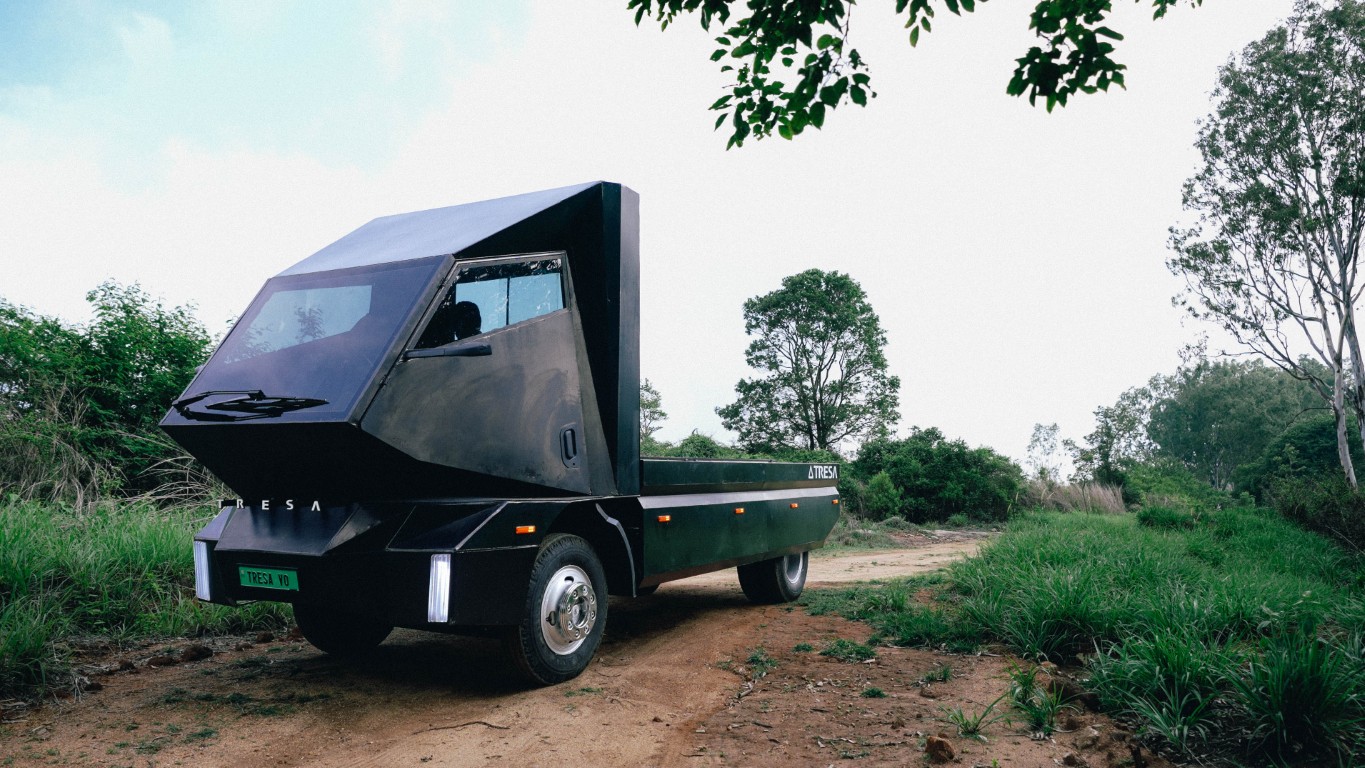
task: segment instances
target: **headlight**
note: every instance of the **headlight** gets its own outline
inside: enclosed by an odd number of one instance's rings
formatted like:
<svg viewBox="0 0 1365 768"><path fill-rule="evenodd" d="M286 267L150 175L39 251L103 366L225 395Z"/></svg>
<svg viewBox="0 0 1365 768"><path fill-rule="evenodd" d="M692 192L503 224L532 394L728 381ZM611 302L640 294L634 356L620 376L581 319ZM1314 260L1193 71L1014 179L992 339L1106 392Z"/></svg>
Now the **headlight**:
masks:
<svg viewBox="0 0 1365 768"><path fill-rule="evenodd" d="M210 580L210 567L208 542L196 540L193 544L193 554L195 577L195 593L197 598L204 601L211 601Z"/></svg>
<svg viewBox="0 0 1365 768"><path fill-rule="evenodd" d="M438 554L430 557L428 612L428 623L445 623L449 621L449 612L451 581L451 554Z"/></svg>

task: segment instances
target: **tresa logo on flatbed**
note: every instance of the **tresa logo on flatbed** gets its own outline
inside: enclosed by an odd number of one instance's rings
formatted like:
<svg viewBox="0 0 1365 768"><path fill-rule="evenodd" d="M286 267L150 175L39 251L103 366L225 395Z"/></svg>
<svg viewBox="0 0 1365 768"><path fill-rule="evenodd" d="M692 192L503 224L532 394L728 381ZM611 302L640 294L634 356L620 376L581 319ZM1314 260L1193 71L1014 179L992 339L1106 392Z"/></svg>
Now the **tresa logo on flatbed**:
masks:
<svg viewBox="0 0 1365 768"><path fill-rule="evenodd" d="M838 479L838 465L810 465L808 473L808 479Z"/></svg>

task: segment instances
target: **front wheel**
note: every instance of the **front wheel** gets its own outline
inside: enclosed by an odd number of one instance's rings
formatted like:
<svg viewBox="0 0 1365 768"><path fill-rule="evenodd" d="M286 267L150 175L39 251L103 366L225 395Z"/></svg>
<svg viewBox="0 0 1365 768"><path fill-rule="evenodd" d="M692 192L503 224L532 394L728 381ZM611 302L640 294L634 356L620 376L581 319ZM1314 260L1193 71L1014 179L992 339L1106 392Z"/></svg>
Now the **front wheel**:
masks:
<svg viewBox="0 0 1365 768"><path fill-rule="evenodd" d="M539 684L550 685L576 677L585 669L593 657L602 637L607 617L607 591L604 571L592 547L581 537L560 534L547 537L533 565L522 621L509 634L507 642L514 662L529 679Z"/></svg>
<svg viewBox="0 0 1365 768"><path fill-rule="evenodd" d="M340 656L355 656L375 648L392 632L392 625L372 618L351 613L332 605L317 603L296 603L293 608L295 619L304 638L317 648L329 654Z"/></svg>
<svg viewBox="0 0 1365 768"><path fill-rule="evenodd" d="M762 604L790 602L798 598L803 590L808 570L809 552L788 555L739 566L737 570L741 588L750 601Z"/></svg>

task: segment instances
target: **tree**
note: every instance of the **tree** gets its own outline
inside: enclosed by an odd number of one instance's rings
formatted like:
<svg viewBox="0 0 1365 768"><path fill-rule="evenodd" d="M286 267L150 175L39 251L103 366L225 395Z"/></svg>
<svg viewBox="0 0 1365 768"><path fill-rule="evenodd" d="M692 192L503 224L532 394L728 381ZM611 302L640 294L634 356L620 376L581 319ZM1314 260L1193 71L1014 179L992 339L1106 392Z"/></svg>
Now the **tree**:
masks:
<svg viewBox="0 0 1365 768"><path fill-rule="evenodd" d="M1055 423L1046 425L1035 423L1027 450L1026 464L1030 471L1031 477L1046 483L1056 482L1060 479L1061 467L1057 457L1059 450L1059 426Z"/></svg>
<svg viewBox="0 0 1365 768"><path fill-rule="evenodd" d="M1301 0L1287 23L1248 47L1220 70L1213 111L1202 123L1197 142L1204 164L1184 187L1184 208L1199 214L1193 226L1172 229L1170 270L1186 279L1187 289L1176 301L1196 316L1219 324L1249 349L1312 387L1331 408L1337 428L1338 460L1350 486L1358 485L1347 441L1347 410L1353 410L1365 430L1365 361L1361 356L1356 315L1363 285L1358 278L1358 257L1365 216L1365 10L1359 0L1343 0L1329 9ZM1300 353L1306 350L1326 371L1303 365Z"/></svg>
<svg viewBox="0 0 1365 768"><path fill-rule="evenodd" d="M850 43L850 19L855 0L745 0L748 16L731 21L731 8L738 0L628 0L638 26L647 16L657 20L665 29L683 14L697 13L703 29L721 28L711 60L725 62L720 69L736 78L729 91L710 107L719 114L716 129L729 120L732 127L727 146L741 146L747 138L763 139L775 133L789 140L809 127L821 128L829 111L849 102L864 107L873 96L867 63ZM1027 94L1032 105L1042 98L1049 111L1077 93L1094 93L1115 84L1123 88L1125 66L1112 58L1115 43L1124 37L1104 24L1113 0L1038 0L1030 18L1030 27L1042 42L1019 57L1006 93L1017 96ZM921 34L930 32L936 11L945 9L956 15L974 10L978 0L895 0L896 13L905 14L910 46L916 45ZM1136 0L1150 3L1159 19L1182 0ZM1188 4L1198 6L1203 0L1185 0Z"/></svg>
<svg viewBox="0 0 1365 768"><path fill-rule="evenodd" d="M647 378L640 384L640 434L642 442L654 440L654 435L660 428L661 423L667 418L667 413L663 411L661 404L661 395Z"/></svg>
<svg viewBox="0 0 1365 768"><path fill-rule="evenodd" d="M1227 489L1239 468L1257 461L1266 447L1291 425L1322 404L1308 385L1257 359L1246 361L1201 359L1179 369L1170 380L1169 395L1153 403L1147 430L1159 456L1175 460L1197 477L1216 488Z"/></svg>
<svg viewBox="0 0 1365 768"><path fill-rule="evenodd" d="M1128 468L1151 457L1155 447L1148 435L1147 430L1153 404L1163 397L1168 390L1169 384L1166 378L1159 375L1153 377L1146 386L1131 388L1122 393L1113 406L1102 406L1093 411L1097 427L1085 437L1085 445L1080 445L1068 439L1064 443L1072 458L1075 469L1074 479L1121 486L1126 486L1126 473Z"/></svg>
<svg viewBox="0 0 1365 768"><path fill-rule="evenodd" d="M846 274L813 269L785 278L780 289L745 301L744 314L748 336L756 336L745 351L747 364L767 374L763 378L741 380L736 386L738 400L717 410L725 427L738 433L741 446L752 452L774 452L785 447L837 451L841 442L887 435L897 419L899 377L889 376L883 351L887 338L860 285Z"/></svg>

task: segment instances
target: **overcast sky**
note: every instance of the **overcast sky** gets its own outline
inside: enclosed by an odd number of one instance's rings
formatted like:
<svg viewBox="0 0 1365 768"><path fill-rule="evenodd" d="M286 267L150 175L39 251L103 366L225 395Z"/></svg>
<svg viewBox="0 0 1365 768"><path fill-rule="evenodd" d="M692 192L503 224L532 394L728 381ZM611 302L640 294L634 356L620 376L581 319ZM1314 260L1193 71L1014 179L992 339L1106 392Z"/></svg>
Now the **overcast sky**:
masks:
<svg viewBox="0 0 1365 768"><path fill-rule="evenodd" d="M783 277L813 267L847 272L863 285L887 332L890 367L901 379L901 430L920 425L1023 459L1033 423L1058 422L1064 435L1079 439L1093 427L1091 411L1156 373L1175 370L1179 349L1205 331L1169 305L1181 282L1166 272L1166 230L1181 219L1180 186L1198 161L1192 143L1219 65L1290 12L1291 0L1212 0L1153 22L1149 3L1120 2L1110 25L1126 35L1117 58L1129 65L1127 90L1080 98L1051 114L1003 94L1013 63L1032 43L1026 26L1032 2L998 0L961 19L944 15L913 50L886 2L866 1L854 10L854 44L870 62L876 97L865 110L848 105L831 115L824 131L727 150L707 108L727 80L707 58L714 46L691 18L673 28L635 27L624 1L366 2L3 0L0 8L0 298L73 322L89 319L84 293L107 279L138 283L170 304L193 303L211 332L221 333L267 278L377 216L603 179L632 186L642 200L642 371L664 395L666 440L698 430L729 441L714 413L745 375L742 301L777 288Z"/></svg>

